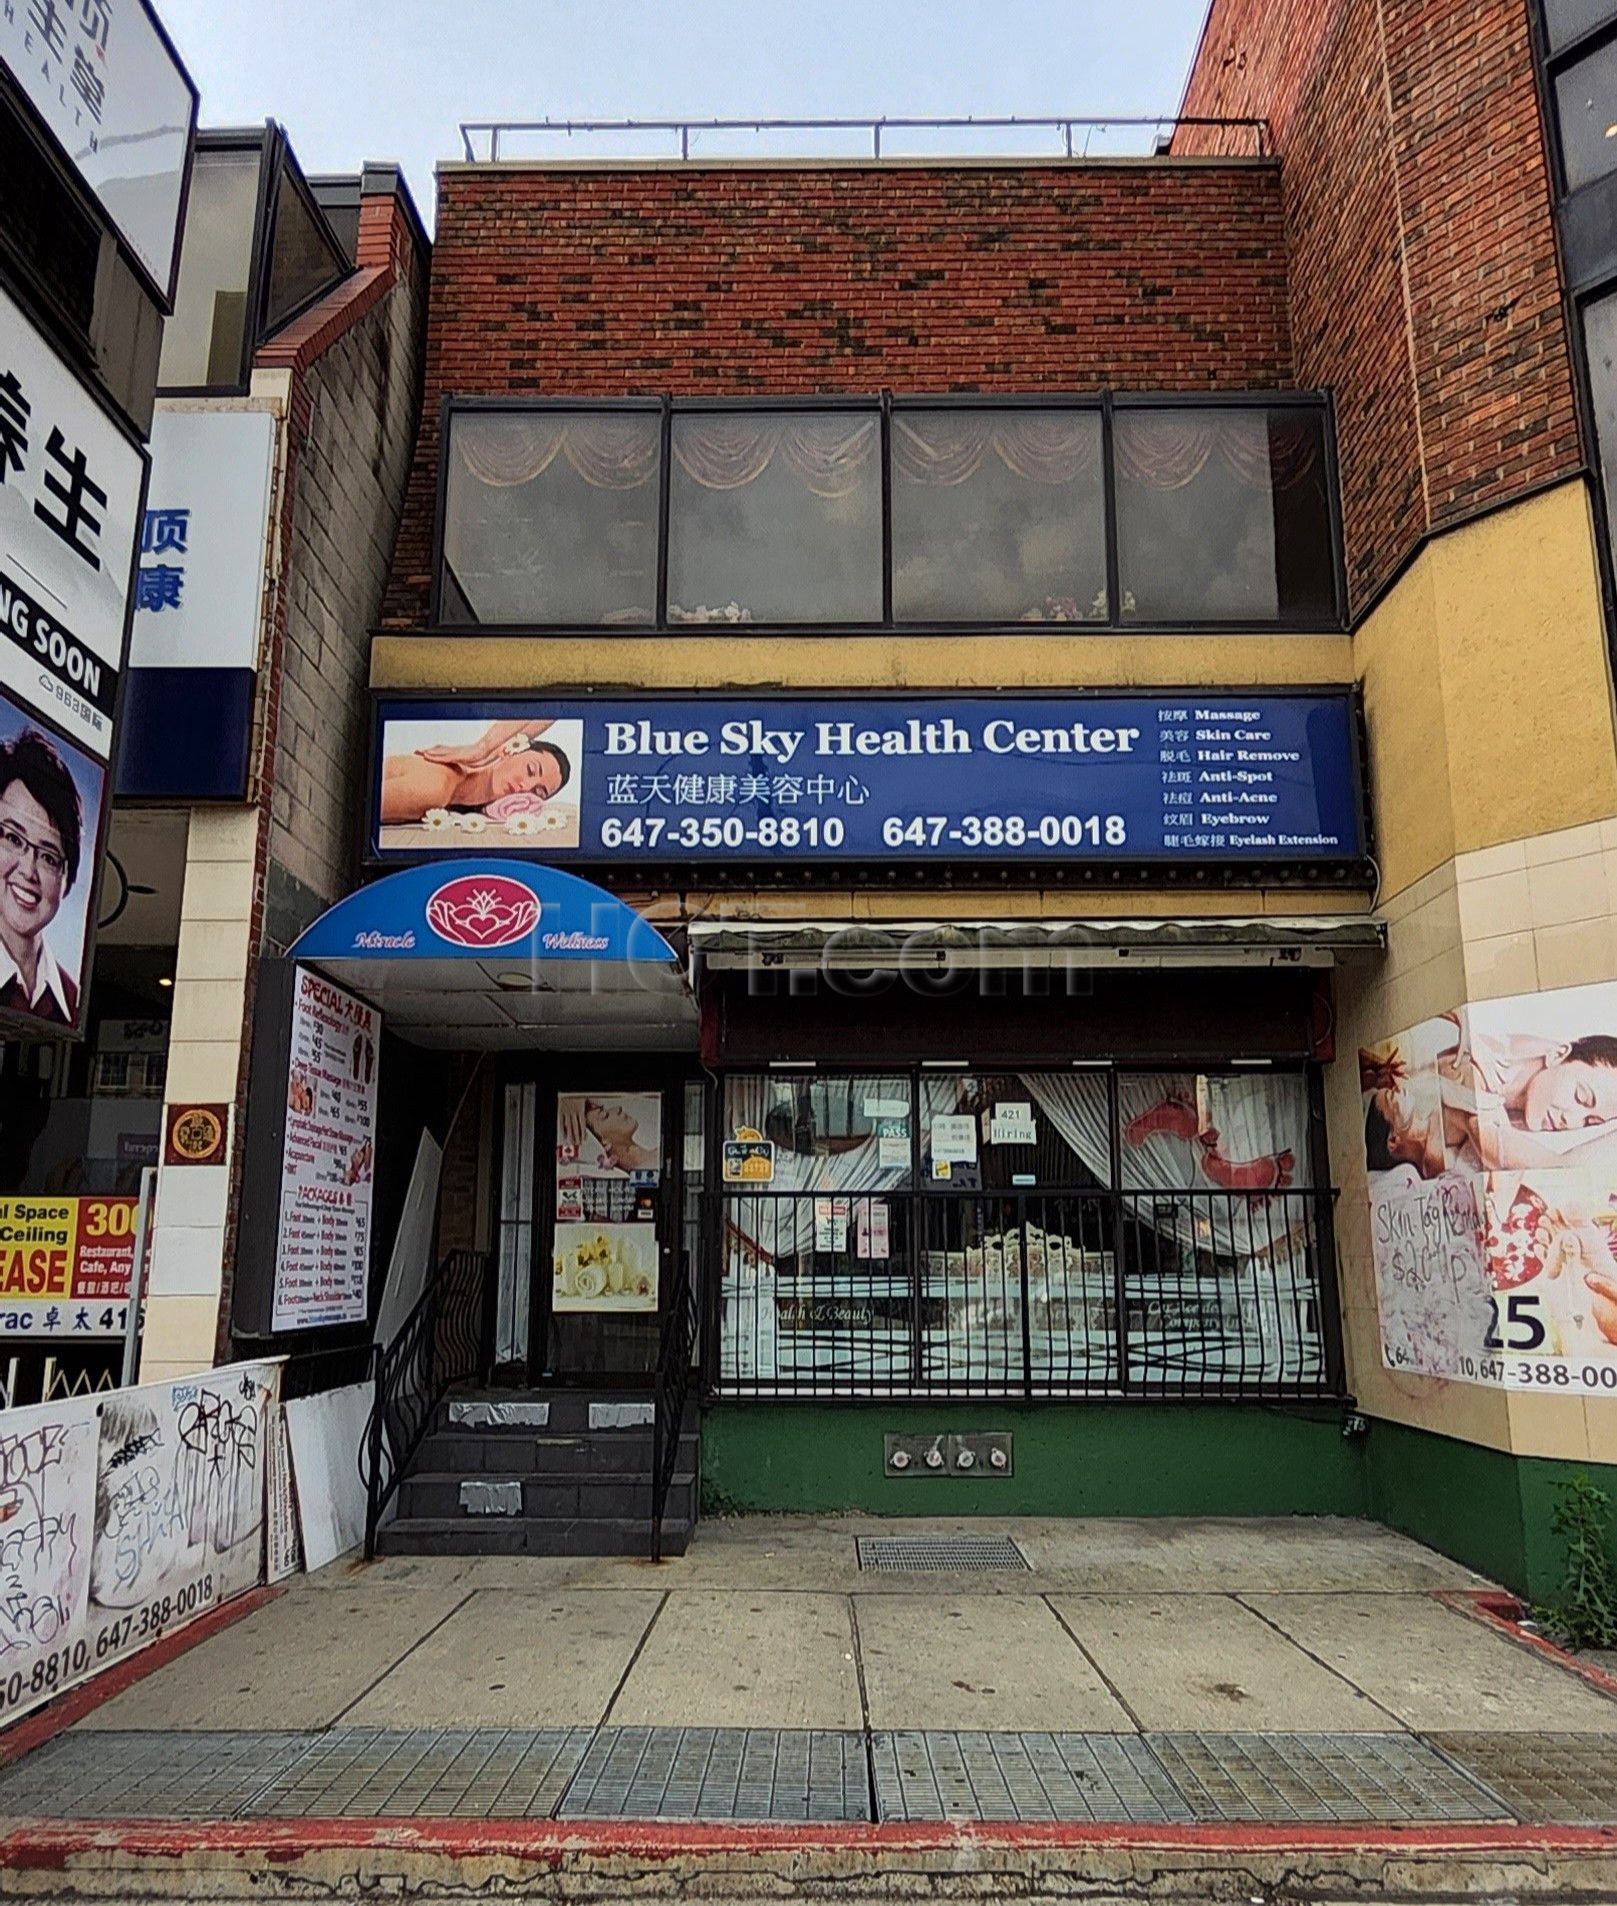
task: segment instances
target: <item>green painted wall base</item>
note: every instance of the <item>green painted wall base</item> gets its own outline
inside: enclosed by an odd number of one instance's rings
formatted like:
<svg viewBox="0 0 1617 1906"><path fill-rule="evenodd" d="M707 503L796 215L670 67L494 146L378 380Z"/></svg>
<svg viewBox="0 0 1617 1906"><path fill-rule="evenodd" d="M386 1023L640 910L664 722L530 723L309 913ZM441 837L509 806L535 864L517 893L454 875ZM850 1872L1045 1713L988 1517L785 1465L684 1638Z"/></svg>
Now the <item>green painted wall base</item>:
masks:
<svg viewBox="0 0 1617 1906"><path fill-rule="evenodd" d="M1237 1515L1365 1513L1363 1466L1358 1442L1343 1438L1341 1408L1178 1405L1174 1406L828 1405L725 1403L710 1408L703 1421L702 1498L707 1512L833 1513L851 1509L890 1515ZM1014 1435L1014 1473L1007 1477L888 1476L884 1468L884 1437L1002 1429Z"/></svg>
<svg viewBox="0 0 1617 1906"><path fill-rule="evenodd" d="M1368 1517L1401 1531L1537 1602L1555 1598L1561 1587L1565 1555L1550 1526L1559 1484L1576 1469L1617 1502L1617 1467L1519 1457L1379 1420L1364 1434L1344 1436L1344 1410L1327 1406L886 1404L721 1403L710 1407L703 1419L702 1492L704 1513L865 1513L932 1516L1006 1515L1177 1516L1343 1515ZM883 1466L885 1434L928 1435L1006 1429L1015 1436L1013 1475L890 1477Z"/></svg>
<svg viewBox="0 0 1617 1906"><path fill-rule="evenodd" d="M1562 1588L1565 1546L1550 1528L1560 1482L1579 1472L1617 1503L1617 1467L1517 1456L1389 1422L1377 1422L1366 1440L1367 1512L1375 1519L1416 1538L1538 1603L1554 1599ZM1607 1544L1617 1553L1617 1524L1614 1520Z"/></svg>

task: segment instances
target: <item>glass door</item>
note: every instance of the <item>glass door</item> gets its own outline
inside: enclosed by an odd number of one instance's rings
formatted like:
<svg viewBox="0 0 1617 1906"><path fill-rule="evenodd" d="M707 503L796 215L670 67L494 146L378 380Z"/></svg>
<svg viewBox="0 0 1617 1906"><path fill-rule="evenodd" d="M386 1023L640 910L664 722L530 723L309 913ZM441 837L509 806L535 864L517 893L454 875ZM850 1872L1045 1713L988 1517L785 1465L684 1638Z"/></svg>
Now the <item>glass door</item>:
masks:
<svg viewBox="0 0 1617 1906"><path fill-rule="evenodd" d="M681 1092L631 1074L596 1073L581 1069L571 1075L563 1070L540 1118L541 1185L546 1192L548 1244L535 1265L536 1366L553 1379L648 1383L656 1368L663 1319L677 1262L680 1215L678 1160L683 1109Z"/></svg>

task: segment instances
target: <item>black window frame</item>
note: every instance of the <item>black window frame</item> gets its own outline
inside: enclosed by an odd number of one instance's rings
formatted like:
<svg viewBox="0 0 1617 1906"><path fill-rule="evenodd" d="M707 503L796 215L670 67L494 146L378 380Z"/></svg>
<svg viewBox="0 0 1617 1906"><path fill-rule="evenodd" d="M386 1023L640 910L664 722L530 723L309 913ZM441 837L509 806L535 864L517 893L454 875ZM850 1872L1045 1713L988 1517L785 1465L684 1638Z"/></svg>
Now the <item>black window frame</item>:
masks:
<svg viewBox="0 0 1617 1906"><path fill-rule="evenodd" d="M1219 1403L1254 1405L1348 1402L1334 1214L1337 1191L1331 1178L1322 1064L1306 1059L1201 1058L1193 1061L1115 1059L1075 1062L908 1057L860 1063L720 1064L705 1070L704 1166L699 1243L701 1290L701 1390L706 1401L863 1405L904 1399L943 1402L987 1397L1075 1405ZM924 1279L918 1255L926 1227L918 1221L924 1208L968 1201L1084 1201L1109 1210L1118 1238L1114 1244L1116 1381L1035 1379L1025 1340L1023 1378L927 1382L916 1367L915 1381L883 1386L816 1374L726 1379L721 1367L727 1198L769 1196L804 1199L864 1196L907 1205L911 1292L918 1303ZM1277 1196L1307 1210L1312 1224L1320 1368L1317 1379L1152 1382L1129 1368L1129 1311L1122 1227L1129 1220L1128 1201L1151 1198L1151 1189L1125 1187L1120 1144L1119 1082L1127 1077L1154 1076L1178 1071L1217 1076L1284 1076L1301 1078L1305 1094L1309 1153L1305 1184L1278 1194L1259 1192L1215 1194L1263 1205ZM1055 1075L1082 1070L1105 1080L1111 1153L1108 1183L1097 1188L953 1189L929 1181L923 1172L922 1104L927 1077L988 1077L1030 1072ZM905 1079L910 1087L911 1161L907 1184L887 1191L770 1193L722 1183L721 1162L729 1084L736 1077L802 1082L835 1077Z"/></svg>
<svg viewBox="0 0 1617 1906"><path fill-rule="evenodd" d="M272 121L261 128L209 130L197 134L192 181L210 154L258 152L259 167L251 243L241 358L234 383L158 384L156 395L163 398L236 397L249 395L254 357L263 344L293 323L355 270L309 186L282 129ZM332 251L333 276L270 326L266 322L280 185L284 177L291 183ZM180 259L183 266L184 235L182 230Z"/></svg>
<svg viewBox="0 0 1617 1906"><path fill-rule="evenodd" d="M440 404L427 633L452 637L703 637L734 625L667 620L672 425L675 416L748 412L829 414L854 411L880 414L882 614L880 621L754 621L743 624L749 636L1019 635L1292 634L1341 633L1348 628L1344 549L1333 398L1329 391L1124 392L1106 388L1096 391L1029 391L1006 395L987 393L845 393L821 396L753 394L737 398L674 398L665 393L603 397L446 395ZM897 620L893 613L891 420L894 414L951 410L1094 410L1101 418L1108 615L1103 621ZM525 413L641 414L662 412L656 599L652 622L619 628L593 623L492 623L444 620L445 536L453 422L460 415ZM1117 410L1305 410L1318 416L1321 431L1334 611L1324 616L1156 621L1120 614L1113 421Z"/></svg>

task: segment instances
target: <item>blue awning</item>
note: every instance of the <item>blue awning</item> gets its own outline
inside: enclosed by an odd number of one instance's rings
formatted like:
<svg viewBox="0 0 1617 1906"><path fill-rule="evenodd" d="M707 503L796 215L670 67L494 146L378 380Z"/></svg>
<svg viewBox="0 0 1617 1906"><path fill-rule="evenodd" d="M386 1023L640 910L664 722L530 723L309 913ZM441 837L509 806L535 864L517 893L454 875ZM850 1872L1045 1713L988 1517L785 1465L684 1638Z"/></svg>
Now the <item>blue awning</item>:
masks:
<svg viewBox="0 0 1617 1906"><path fill-rule="evenodd" d="M315 967L384 1011L389 1028L418 1044L450 1049L555 1048L643 1046L684 1048L695 1044L696 1010L685 961L660 931L617 896L569 873L510 859L447 859L388 875L338 901L301 935L289 957Z"/></svg>

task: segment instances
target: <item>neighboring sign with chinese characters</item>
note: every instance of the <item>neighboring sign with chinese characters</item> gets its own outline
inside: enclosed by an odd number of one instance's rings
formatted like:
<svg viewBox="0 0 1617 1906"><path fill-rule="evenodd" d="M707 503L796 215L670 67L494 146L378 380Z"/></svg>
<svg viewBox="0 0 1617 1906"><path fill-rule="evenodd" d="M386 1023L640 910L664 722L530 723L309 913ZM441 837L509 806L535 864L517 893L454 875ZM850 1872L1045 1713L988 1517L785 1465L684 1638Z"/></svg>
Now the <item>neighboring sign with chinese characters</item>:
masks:
<svg viewBox="0 0 1617 1906"><path fill-rule="evenodd" d="M298 970L293 1001L272 1329L277 1332L364 1321L367 1314L368 1281L381 1019L376 1010L310 970Z"/></svg>
<svg viewBox="0 0 1617 1906"><path fill-rule="evenodd" d="M142 533L116 792L148 799L240 799L247 785L276 439L275 418L256 410L204 411L161 407L152 430L152 468Z"/></svg>
<svg viewBox="0 0 1617 1906"><path fill-rule="evenodd" d="M140 517L145 456L123 435L11 299L0 291L0 685L30 711L44 714L104 763L109 759L120 669L124 654L131 572Z"/></svg>
<svg viewBox="0 0 1617 1906"><path fill-rule="evenodd" d="M0 57L166 304L172 295L182 203L197 106L196 90L145 0L4 0L0 7Z"/></svg>
<svg viewBox="0 0 1617 1906"><path fill-rule="evenodd" d="M117 1337L123 1334L134 1259L137 1199L130 1196L30 1196L0 1197L0 1339Z"/></svg>
<svg viewBox="0 0 1617 1906"><path fill-rule="evenodd" d="M1147 696L1003 698L673 699L457 703L380 702L371 848L378 857L464 852L473 845L592 863L666 861L874 862L963 861L1360 863L1365 848L1350 692L1220 694L1166 690Z"/></svg>
<svg viewBox="0 0 1617 1906"><path fill-rule="evenodd" d="M193 411L159 407L151 431L151 472L141 539L130 662L133 668L165 667L253 669L257 658L275 439L275 419L255 411Z"/></svg>

